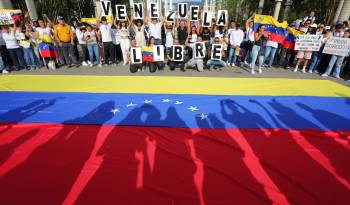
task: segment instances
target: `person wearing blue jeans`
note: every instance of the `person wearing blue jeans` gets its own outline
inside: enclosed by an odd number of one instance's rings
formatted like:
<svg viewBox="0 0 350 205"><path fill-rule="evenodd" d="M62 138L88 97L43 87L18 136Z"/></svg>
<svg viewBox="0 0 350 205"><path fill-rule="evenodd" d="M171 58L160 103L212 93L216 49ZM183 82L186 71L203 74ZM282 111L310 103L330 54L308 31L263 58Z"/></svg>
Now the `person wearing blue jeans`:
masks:
<svg viewBox="0 0 350 205"><path fill-rule="evenodd" d="M333 75L337 78L340 78L340 76L342 64L345 58L344 56L333 55L328 65L326 72L323 75L322 73L322 77L329 77L327 76L331 75L334 66L335 64L335 71Z"/></svg>
<svg viewBox="0 0 350 205"><path fill-rule="evenodd" d="M313 72L316 68L317 73L318 71L318 67L321 60L322 55L322 51L316 51L314 52L313 53L313 54L311 62L309 69L309 73L313 73Z"/></svg>
<svg viewBox="0 0 350 205"><path fill-rule="evenodd" d="M98 36L96 32L92 29L91 25L88 25L86 29L88 30L84 33L84 34L83 38L86 43L89 55L89 59L91 63L91 66L93 66L94 62L94 56L96 59L96 65L102 66L101 65L100 60L100 56L98 42Z"/></svg>
<svg viewBox="0 0 350 205"><path fill-rule="evenodd" d="M32 47L26 48L23 47L24 58L27 66L28 66L32 69L33 69L37 66L35 60L34 53Z"/></svg>
<svg viewBox="0 0 350 205"><path fill-rule="evenodd" d="M258 72L260 73L262 72L261 67L264 61L264 51L265 43L268 37L264 32L265 32L265 27L262 23L258 28L256 33L254 35L255 40L254 45L252 49L252 55L251 70L251 74L255 74L255 64L258 57L259 59L259 67Z"/></svg>
<svg viewBox="0 0 350 205"><path fill-rule="evenodd" d="M267 67L271 67L273 63L276 52L278 47L278 43L273 41L267 41L267 42L264 53L264 60L266 61L268 58L269 60L268 64L267 62Z"/></svg>
<svg viewBox="0 0 350 205"><path fill-rule="evenodd" d="M0 73L5 74L9 72L5 69L5 66L2 58L0 54Z"/></svg>

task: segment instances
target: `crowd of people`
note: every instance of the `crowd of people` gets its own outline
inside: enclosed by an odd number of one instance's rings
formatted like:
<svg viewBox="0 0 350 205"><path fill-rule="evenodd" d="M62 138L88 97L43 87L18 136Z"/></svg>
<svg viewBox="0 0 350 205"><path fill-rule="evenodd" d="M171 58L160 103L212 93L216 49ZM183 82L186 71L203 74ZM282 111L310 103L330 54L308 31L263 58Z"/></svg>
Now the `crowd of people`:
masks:
<svg viewBox="0 0 350 205"><path fill-rule="evenodd" d="M296 72L316 72L325 77L332 75L337 78L349 79L350 67L349 57L326 54L321 52L328 39L335 37L350 38L350 28L349 21L330 26L318 21L313 11L307 17L295 21L289 25L305 34L317 34L322 35L322 45L320 51L311 52L295 51L294 46L288 46L274 41L266 31L263 23L254 31L254 14L242 25L234 21L230 21L224 26L217 26L214 18L210 27L203 27L201 21L193 21L175 18L174 22L167 22L167 18L161 15L160 19L155 18L149 19L146 14L144 19L133 19L133 14L125 21L117 21L114 17L108 18L106 16L98 17L96 24L90 24L78 21L68 24L63 16L58 16L56 25L44 14L42 19L33 20L29 18L23 18L20 22L16 22L12 25L1 25L0 46L0 71L4 74L22 69L33 70L43 68L54 69L64 66L70 67L115 65L118 70L121 65L128 65L132 73L148 70L152 72L163 69L167 66L172 70L179 69L183 71L190 69L195 69L201 72L205 70L220 70L224 68L232 69L239 66L247 69L251 74L260 73L267 70L273 66L290 70ZM130 49L137 47L151 47L155 45L164 45L165 61L131 63L130 54ZM174 61L172 49L174 45L183 45L185 49L185 54L182 61ZM193 45L198 42L205 42L205 56L196 59L193 54ZM223 44L222 59L211 59L212 44Z"/></svg>

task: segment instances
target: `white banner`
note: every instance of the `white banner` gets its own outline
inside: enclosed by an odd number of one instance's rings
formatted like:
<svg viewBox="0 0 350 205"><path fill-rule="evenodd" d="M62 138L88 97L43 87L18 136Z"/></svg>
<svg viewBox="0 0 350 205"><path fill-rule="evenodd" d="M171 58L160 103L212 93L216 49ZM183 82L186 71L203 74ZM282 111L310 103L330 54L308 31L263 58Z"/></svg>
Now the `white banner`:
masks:
<svg viewBox="0 0 350 205"><path fill-rule="evenodd" d="M350 38L349 38L334 37L328 40L327 40L323 53L335 55L342 56L347 56L350 50Z"/></svg>
<svg viewBox="0 0 350 205"><path fill-rule="evenodd" d="M14 20L12 18L11 13L7 12L0 12L0 25L9 25L14 23Z"/></svg>
<svg viewBox="0 0 350 205"><path fill-rule="evenodd" d="M319 51L321 44L322 35L297 35L295 39L295 50L304 51Z"/></svg>

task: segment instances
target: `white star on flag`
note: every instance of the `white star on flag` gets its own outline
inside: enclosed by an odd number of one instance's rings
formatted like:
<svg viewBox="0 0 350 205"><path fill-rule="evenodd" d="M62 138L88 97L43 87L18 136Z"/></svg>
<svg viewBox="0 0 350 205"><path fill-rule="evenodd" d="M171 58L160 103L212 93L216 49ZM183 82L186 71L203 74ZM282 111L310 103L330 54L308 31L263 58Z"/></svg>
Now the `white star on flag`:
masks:
<svg viewBox="0 0 350 205"><path fill-rule="evenodd" d="M162 99L163 104L164 103L168 103L172 101L169 99Z"/></svg>
<svg viewBox="0 0 350 205"><path fill-rule="evenodd" d="M152 103L152 100L145 100L144 102L145 104L149 104Z"/></svg>
<svg viewBox="0 0 350 205"><path fill-rule="evenodd" d="M201 114L196 117L198 117L202 119L200 120L204 120L208 118L208 114L201 113Z"/></svg>
<svg viewBox="0 0 350 205"><path fill-rule="evenodd" d="M118 109L112 109L111 111L114 115L119 112L121 111Z"/></svg>
<svg viewBox="0 0 350 205"><path fill-rule="evenodd" d="M184 103L181 101L177 101L173 104L178 105L180 105Z"/></svg>
<svg viewBox="0 0 350 205"><path fill-rule="evenodd" d="M191 106L187 109L189 110L193 111L192 112L200 110L195 106Z"/></svg>
<svg viewBox="0 0 350 205"><path fill-rule="evenodd" d="M125 106L128 107L132 107L137 105L138 104L133 104L132 102L127 105Z"/></svg>

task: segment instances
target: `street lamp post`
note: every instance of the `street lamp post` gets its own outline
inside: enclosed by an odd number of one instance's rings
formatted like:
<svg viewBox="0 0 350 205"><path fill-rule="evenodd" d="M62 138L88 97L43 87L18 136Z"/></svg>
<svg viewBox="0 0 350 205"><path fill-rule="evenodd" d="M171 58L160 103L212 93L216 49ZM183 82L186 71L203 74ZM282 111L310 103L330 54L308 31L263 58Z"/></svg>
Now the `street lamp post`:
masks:
<svg viewBox="0 0 350 205"><path fill-rule="evenodd" d="M259 14L262 14L263 9L264 5L264 0L260 0L259 2L258 11Z"/></svg>
<svg viewBox="0 0 350 205"><path fill-rule="evenodd" d="M283 0L275 0L276 3L275 6L274 16L273 16L277 21L278 19L281 6Z"/></svg>

